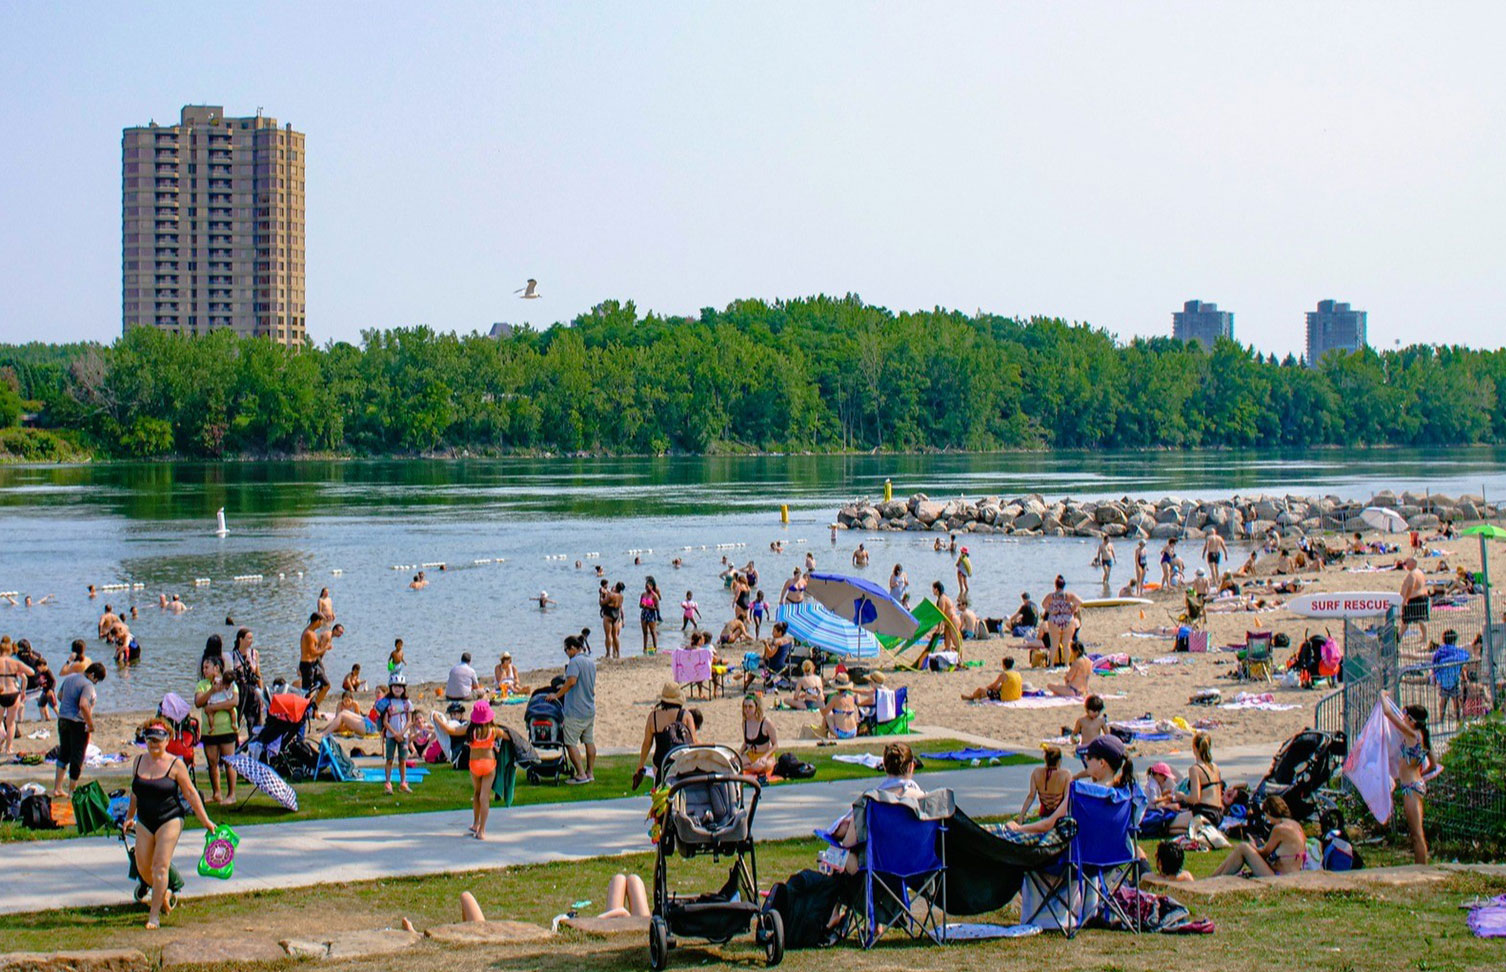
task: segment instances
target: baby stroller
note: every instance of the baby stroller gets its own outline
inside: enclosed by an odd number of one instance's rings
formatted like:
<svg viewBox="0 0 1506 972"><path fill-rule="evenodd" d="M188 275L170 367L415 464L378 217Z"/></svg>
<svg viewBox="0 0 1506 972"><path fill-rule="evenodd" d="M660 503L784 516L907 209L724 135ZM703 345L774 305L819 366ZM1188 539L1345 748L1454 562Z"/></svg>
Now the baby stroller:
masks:
<svg viewBox="0 0 1506 972"><path fill-rule="evenodd" d="M266 714L266 722L253 738L241 748L269 766L289 783L316 778L319 759L317 748L305 739L307 726L312 714L312 700L301 695L290 693L272 695Z"/></svg>
<svg viewBox="0 0 1506 972"><path fill-rule="evenodd" d="M655 971L663 969L677 937L700 938L720 945L754 927L755 941L764 949L767 965L773 967L783 959L784 941L782 921L777 912L761 910L752 826L761 788L755 779L743 774L739 758L732 749L717 744L676 747L664 760L661 785L666 788L660 819L661 831L655 860L653 913L650 926L650 965ZM686 859L703 854L733 857L727 882L717 891L686 898L669 892L667 865L676 852Z"/></svg>
<svg viewBox="0 0 1506 972"><path fill-rule="evenodd" d="M527 768L526 777L530 785L537 785L547 779L557 785L566 774L574 772L563 743L563 709L561 704L550 696L559 688L553 686L534 690L526 706L525 717L529 741L539 760Z"/></svg>
<svg viewBox="0 0 1506 972"><path fill-rule="evenodd" d="M1279 796L1286 802L1295 820L1304 821L1314 818L1321 811L1336 809L1333 801L1319 791L1328 784L1347 751L1347 739L1343 732L1330 733L1317 730L1303 730L1287 740L1274 758L1271 769L1255 788L1247 809L1248 833L1262 840L1268 837L1268 825L1260 811L1260 805L1266 796Z"/></svg>
<svg viewBox="0 0 1506 972"><path fill-rule="evenodd" d="M192 780L196 781L195 763L196 751L201 739L201 729L199 721L192 714L192 708L178 694L169 692L164 697L158 708L158 715L167 721L172 731L172 737L165 747L167 752L183 760Z"/></svg>

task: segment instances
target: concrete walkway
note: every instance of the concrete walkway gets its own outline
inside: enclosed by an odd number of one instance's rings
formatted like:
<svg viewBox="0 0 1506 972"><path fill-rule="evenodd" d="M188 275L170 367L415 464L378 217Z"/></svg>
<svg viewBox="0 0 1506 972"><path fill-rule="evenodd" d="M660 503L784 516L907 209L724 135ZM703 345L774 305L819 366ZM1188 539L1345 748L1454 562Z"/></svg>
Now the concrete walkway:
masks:
<svg viewBox="0 0 1506 972"><path fill-rule="evenodd" d="M493 809L485 843L466 837L470 809L243 826L233 880L225 882L198 876L195 868L203 844L199 831L188 832L177 848L175 864L185 878L187 895L209 895L401 876L465 871L649 851L646 797ZM26 877L0 885L0 913L128 903L131 890L124 851L119 839L94 837L56 841L13 842L3 848L8 873ZM873 780L855 779L772 786L765 790L754 822L760 841L802 837L840 817ZM925 789L952 788L959 806L975 817L1017 813L1027 791L1030 764L924 773L919 777ZM1270 750L1228 753L1220 765L1229 779L1258 779L1270 765ZM383 798L377 784L349 784L370 786L375 799Z"/></svg>

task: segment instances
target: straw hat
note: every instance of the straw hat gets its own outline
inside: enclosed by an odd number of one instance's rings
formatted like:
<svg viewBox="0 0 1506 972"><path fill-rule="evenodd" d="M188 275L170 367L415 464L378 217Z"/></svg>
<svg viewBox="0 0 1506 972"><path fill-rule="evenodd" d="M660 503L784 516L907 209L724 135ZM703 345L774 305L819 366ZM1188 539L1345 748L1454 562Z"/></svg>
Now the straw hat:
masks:
<svg viewBox="0 0 1506 972"><path fill-rule="evenodd" d="M834 678L831 684L832 687L839 690L844 689L850 689L853 684L851 679L845 671L837 674Z"/></svg>
<svg viewBox="0 0 1506 972"><path fill-rule="evenodd" d="M872 685L881 686L886 682L886 678L882 672L874 671L868 674L867 679L868 683Z"/></svg>
<svg viewBox="0 0 1506 972"><path fill-rule="evenodd" d="M660 702L682 705L684 702L684 698L680 688L675 682L665 682L662 687L659 696Z"/></svg>

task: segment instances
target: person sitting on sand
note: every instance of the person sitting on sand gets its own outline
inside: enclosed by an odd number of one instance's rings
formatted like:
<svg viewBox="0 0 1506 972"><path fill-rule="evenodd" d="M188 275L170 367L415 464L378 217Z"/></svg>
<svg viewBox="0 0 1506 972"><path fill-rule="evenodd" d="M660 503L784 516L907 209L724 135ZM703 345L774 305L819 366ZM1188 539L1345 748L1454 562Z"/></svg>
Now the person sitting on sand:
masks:
<svg viewBox="0 0 1506 972"><path fill-rule="evenodd" d="M1258 551L1252 549L1246 561L1233 573L1237 577L1243 577L1247 578L1255 576L1258 557Z"/></svg>
<svg viewBox="0 0 1506 972"><path fill-rule="evenodd" d="M1184 868L1185 856L1183 849L1171 840L1163 840L1158 844L1155 854L1155 872L1142 877L1143 883L1164 884L1193 882L1194 876Z"/></svg>
<svg viewBox="0 0 1506 972"><path fill-rule="evenodd" d="M1021 592L1021 604L1018 610L1008 619L1007 624L1012 636L1022 638L1033 638L1039 625L1040 617L1040 609L1034 602L1028 592Z"/></svg>
<svg viewBox="0 0 1506 972"><path fill-rule="evenodd" d="M795 682L791 702L793 708L811 711L818 710L824 705L824 691L822 679L816 671L813 660L807 659L801 664L801 675Z"/></svg>
<svg viewBox="0 0 1506 972"><path fill-rule="evenodd" d="M839 672L832 681L831 686L834 692L821 711L823 720L817 731L827 739L851 739L856 737L860 718L858 702L853 691L853 684L846 672Z"/></svg>
<svg viewBox="0 0 1506 972"><path fill-rule="evenodd" d="M1079 642L1073 642L1070 648L1072 659L1062 683L1047 685L1047 692L1057 696L1078 697L1088 695L1088 686L1092 672L1091 662L1086 658L1084 646Z"/></svg>
<svg viewBox="0 0 1506 972"><path fill-rule="evenodd" d="M1062 751L1055 745L1043 745L1044 765L1033 770L1030 776L1030 786L1023 806L1017 818L1022 823L1029 818L1033 804L1039 801L1039 816L1044 817L1052 815L1064 798L1072 778L1070 772L1061 766Z"/></svg>
<svg viewBox="0 0 1506 972"><path fill-rule="evenodd" d="M1084 757L1088 746L1096 739L1108 731L1108 722L1105 712L1105 704L1101 696L1094 694L1086 697L1084 701L1084 712L1074 723L1072 734L1078 741L1076 755L1080 758ZM1079 779L1086 774L1078 774Z"/></svg>
<svg viewBox="0 0 1506 972"><path fill-rule="evenodd" d="M1239 875L1247 868L1253 877L1285 876L1300 873L1304 868L1307 859L1306 837L1301 824L1294 820L1287 804L1281 797L1272 795L1262 801L1261 810L1271 825L1270 837L1265 844L1258 847L1252 842L1244 841L1234 847L1211 876Z"/></svg>
<svg viewBox="0 0 1506 972"><path fill-rule="evenodd" d="M961 695L961 700L973 702L987 700L997 702L1010 702L1017 701L1022 697L1023 684L1021 676L1014 671L1015 659L1011 656L1006 656L1001 659L1002 670L1000 675L989 685Z"/></svg>
<svg viewBox="0 0 1506 972"><path fill-rule="evenodd" d="M499 692L505 695L512 694L525 695L529 694L529 687L521 682L510 652L503 651L500 656L498 664L494 667L494 676Z"/></svg>
<svg viewBox="0 0 1506 972"><path fill-rule="evenodd" d="M975 641L984 637L984 624L977 614L971 607L968 597L959 597L961 638Z"/></svg>

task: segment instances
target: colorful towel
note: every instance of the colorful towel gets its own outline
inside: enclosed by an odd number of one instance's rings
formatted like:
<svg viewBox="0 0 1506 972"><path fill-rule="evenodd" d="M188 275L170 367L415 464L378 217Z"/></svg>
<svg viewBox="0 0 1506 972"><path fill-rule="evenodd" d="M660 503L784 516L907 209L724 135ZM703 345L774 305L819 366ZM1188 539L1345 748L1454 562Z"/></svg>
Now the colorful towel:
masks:
<svg viewBox="0 0 1506 972"><path fill-rule="evenodd" d="M1239 692L1232 702L1224 703L1218 707L1225 709L1255 709L1265 711L1285 711L1300 708L1298 704L1284 704L1275 702L1273 693L1264 693L1258 694Z"/></svg>
<svg viewBox="0 0 1506 972"><path fill-rule="evenodd" d="M360 770L357 780L361 782L374 783L384 783L384 767L368 767ZM416 767L407 769L407 779L410 784L415 784L422 781L429 771L425 768ZM393 783L398 782L398 768L394 767L391 777Z"/></svg>
<svg viewBox="0 0 1506 972"><path fill-rule="evenodd" d="M920 754L923 758L940 760L965 762L973 760L998 759L1015 755L1013 752L1000 749L976 748L970 747L959 750L944 752L928 752Z"/></svg>
<svg viewBox="0 0 1506 972"><path fill-rule="evenodd" d="M883 769L883 760L881 756L869 753L862 754L839 754L832 757L834 761L839 762L860 765L870 769Z"/></svg>
<svg viewBox="0 0 1506 972"><path fill-rule="evenodd" d="M1467 921L1468 927L1479 938L1506 938L1506 893L1471 909Z"/></svg>

